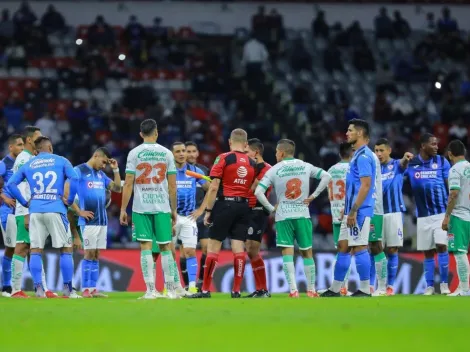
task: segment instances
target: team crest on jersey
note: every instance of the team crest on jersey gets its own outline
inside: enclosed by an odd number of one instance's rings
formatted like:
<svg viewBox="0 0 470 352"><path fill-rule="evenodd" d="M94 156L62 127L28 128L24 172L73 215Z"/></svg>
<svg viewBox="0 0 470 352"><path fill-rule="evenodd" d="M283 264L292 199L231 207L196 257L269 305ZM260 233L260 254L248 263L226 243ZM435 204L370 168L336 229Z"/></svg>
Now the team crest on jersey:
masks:
<svg viewBox="0 0 470 352"><path fill-rule="evenodd" d="M415 172L415 178L418 179L422 176L421 175L418 171L416 174Z"/></svg>
<svg viewBox="0 0 470 352"><path fill-rule="evenodd" d="M393 165L388 165L388 169L391 170L393 169Z"/></svg>
<svg viewBox="0 0 470 352"><path fill-rule="evenodd" d="M437 169L438 167L439 166L435 163L433 163L431 167L433 168L431 169Z"/></svg>

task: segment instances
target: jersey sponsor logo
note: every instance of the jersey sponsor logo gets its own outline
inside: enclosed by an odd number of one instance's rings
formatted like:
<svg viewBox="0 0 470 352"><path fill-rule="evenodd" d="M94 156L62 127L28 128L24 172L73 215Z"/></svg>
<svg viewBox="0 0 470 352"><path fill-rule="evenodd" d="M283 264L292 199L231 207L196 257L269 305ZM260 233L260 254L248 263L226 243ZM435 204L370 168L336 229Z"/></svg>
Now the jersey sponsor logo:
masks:
<svg viewBox="0 0 470 352"><path fill-rule="evenodd" d="M137 158L143 161L154 160L160 158L164 158L166 157L166 153L165 152L161 152L145 149L144 149L137 154Z"/></svg>
<svg viewBox="0 0 470 352"><path fill-rule="evenodd" d="M253 227L249 227L248 230L248 235L252 235L254 231Z"/></svg>
<svg viewBox="0 0 470 352"><path fill-rule="evenodd" d="M283 166L285 167L281 167L276 173L276 176L280 177L295 176L306 173L305 172L305 166Z"/></svg>
<svg viewBox="0 0 470 352"><path fill-rule="evenodd" d="M186 181L178 181L178 180L176 181L177 187L178 189L191 188L193 187L193 182L192 180Z"/></svg>
<svg viewBox="0 0 470 352"><path fill-rule="evenodd" d="M382 173L382 181L392 180L395 176L395 172L385 172L387 173Z"/></svg>
<svg viewBox="0 0 470 352"><path fill-rule="evenodd" d="M246 163L247 162L245 158L241 157L240 160L240 162Z"/></svg>
<svg viewBox="0 0 470 352"><path fill-rule="evenodd" d="M470 178L470 167L467 167L463 172L463 176L467 177L465 178Z"/></svg>
<svg viewBox="0 0 470 352"><path fill-rule="evenodd" d="M420 171L416 172L414 176L415 176L416 179L426 179L437 178L437 171Z"/></svg>
<svg viewBox="0 0 470 352"><path fill-rule="evenodd" d="M243 179L247 176L248 172L248 171L244 166L239 166L236 172L239 178L236 178L234 181L235 184L240 184L245 185L247 181L247 180Z"/></svg>
<svg viewBox="0 0 470 352"><path fill-rule="evenodd" d="M218 164L218 163L220 160L220 156L219 156L215 159L214 164L214 165Z"/></svg>
<svg viewBox="0 0 470 352"><path fill-rule="evenodd" d="M87 183L88 188L100 189L104 189L104 182L100 181L91 181Z"/></svg>
<svg viewBox="0 0 470 352"><path fill-rule="evenodd" d="M30 167L31 168L33 169L43 167L49 167L54 165L55 161L55 159L54 158L50 158L48 159L35 159L35 160L31 162Z"/></svg>

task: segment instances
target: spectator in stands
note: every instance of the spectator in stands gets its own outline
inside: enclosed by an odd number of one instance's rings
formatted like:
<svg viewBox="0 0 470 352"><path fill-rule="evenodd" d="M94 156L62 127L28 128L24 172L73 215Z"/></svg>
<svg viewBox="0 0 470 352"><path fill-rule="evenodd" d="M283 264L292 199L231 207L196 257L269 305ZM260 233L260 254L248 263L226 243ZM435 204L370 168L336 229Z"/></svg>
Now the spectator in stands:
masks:
<svg viewBox="0 0 470 352"><path fill-rule="evenodd" d="M105 21L104 16L100 15L96 17L96 21L90 27L88 31L88 42L90 46L105 47L113 47L115 44L115 37L113 29Z"/></svg>
<svg viewBox="0 0 470 352"><path fill-rule="evenodd" d="M394 17L393 26L395 37L398 38L403 39L408 38L411 32L411 29L408 22L403 18L400 11L396 10L395 12L394 10Z"/></svg>
<svg viewBox="0 0 470 352"><path fill-rule="evenodd" d="M76 99L70 107L67 112L67 117L70 122L71 130L78 135L85 134L89 131L87 120L89 115L87 110L83 103L77 100Z"/></svg>
<svg viewBox="0 0 470 352"><path fill-rule="evenodd" d="M262 81L264 81L264 68L267 63L269 59L269 55L265 45L259 40L254 36L252 36L251 39L246 42L243 48L243 54L241 62L245 69L245 74L246 80L252 85L258 85Z"/></svg>
<svg viewBox="0 0 470 352"><path fill-rule="evenodd" d="M464 119L457 119L452 125L449 130L449 135L450 139L457 139L461 141L466 145L468 145L468 129L463 120Z"/></svg>
<svg viewBox="0 0 470 352"><path fill-rule="evenodd" d="M393 102L391 106L392 110L392 117L393 121L401 121L412 120L416 117L417 113L410 101L409 97L402 92L399 92L398 96Z"/></svg>
<svg viewBox="0 0 470 352"><path fill-rule="evenodd" d="M438 28L440 33L443 34L449 34L453 32L457 32L458 30L458 25L456 20L452 18L451 17L450 10L448 7L444 7L442 11L442 17L438 22Z"/></svg>
<svg viewBox="0 0 470 352"><path fill-rule="evenodd" d="M47 37L40 27L34 27L31 28L25 47L27 54L28 58L48 56L52 54L52 48L49 43Z"/></svg>
<svg viewBox="0 0 470 352"><path fill-rule="evenodd" d="M7 66L10 67L26 67L26 53L24 47L15 41L13 41L9 47L5 50L5 54L7 58Z"/></svg>
<svg viewBox="0 0 470 352"><path fill-rule="evenodd" d="M36 127L40 128L43 135L47 136L55 143L60 142L61 138L59 131L57 128L56 123L51 115L47 113L45 113L42 117L37 120L35 124Z"/></svg>
<svg viewBox="0 0 470 352"><path fill-rule="evenodd" d="M20 100L19 101L18 96L15 92L8 100L3 109L3 116L6 121L7 129L8 133L13 133L19 131L21 127L23 121L24 111L24 107Z"/></svg>
<svg viewBox="0 0 470 352"><path fill-rule="evenodd" d="M328 39L330 29L325 19L325 12L323 11L318 11L316 17L312 21L311 29L314 37L319 37L323 38Z"/></svg>
<svg viewBox="0 0 470 352"><path fill-rule="evenodd" d="M326 101L328 105L335 107L339 107L347 104L347 96L343 89L340 86L339 82L333 82L333 84L328 88L327 92Z"/></svg>
<svg viewBox="0 0 470 352"><path fill-rule="evenodd" d="M363 46L365 43L367 47L367 44L364 35L364 33L359 22L360 21L354 21L346 30L347 38L348 42L348 46L352 47L359 46ZM369 50L368 47L367 50Z"/></svg>
<svg viewBox="0 0 470 352"><path fill-rule="evenodd" d="M312 58L309 52L305 48L303 40L299 38L294 42L291 57L291 64L294 71L299 72L302 70L311 71L312 67Z"/></svg>
<svg viewBox="0 0 470 352"><path fill-rule="evenodd" d="M271 57L275 58L278 54L281 41L285 38L285 30L284 28L283 17L278 13L277 9L273 8L270 13L267 17L268 21L267 22L270 33L269 36L268 47Z"/></svg>
<svg viewBox="0 0 470 352"><path fill-rule="evenodd" d="M462 114L462 107L461 105L451 92L446 92L448 93L444 94L442 107L441 112L441 123L449 125L455 122Z"/></svg>
<svg viewBox="0 0 470 352"><path fill-rule="evenodd" d="M343 66L341 57L341 53L334 43L330 43L326 49L325 50L323 56L324 67L327 71L331 73L336 70L337 71L343 71Z"/></svg>
<svg viewBox="0 0 470 352"><path fill-rule="evenodd" d="M144 64L146 60L143 59L143 52L145 48L146 34L145 28L137 20L137 16L133 15L129 17L129 22L126 27L124 31L124 39L129 48L129 53L133 61L133 63L136 67L141 68Z"/></svg>
<svg viewBox="0 0 470 352"><path fill-rule="evenodd" d="M387 99L387 98L385 90L378 90L376 96L374 107L374 121L381 123L391 122L392 121L392 117L391 112L392 112L391 107Z"/></svg>
<svg viewBox="0 0 470 352"><path fill-rule="evenodd" d="M389 64L385 62L377 66L376 75L376 85L378 91L388 91L398 95L397 89L394 83L394 77Z"/></svg>
<svg viewBox="0 0 470 352"><path fill-rule="evenodd" d="M251 22L252 24L251 29L253 34L261 41L265 43L268 41L269 33L269 26L268 22L269 20L265 13L265 8L264 6L260 6L258 7L258 11L254 16L253 14Z"/></svg>
<svg viewBox="0 0 470 352"><path fill-rule="evenodd" d="M64 31L66 28L66 23L64 18L62 14L56 10L53 5L49 5L46 12L43 15L41 19L41 26L45 31L48 34Z"/></svg>
<svg viewBox="0 0 470 352"><path fill-rule="evenodd" d="M424 25L423 30L428 33L436 33L437 29L437 25L435 20L434 13L430 12L429 11L426 15L426 19Z"/></svg>
<svg viewBox="0 0 470 352"><path fill-rule="evenodd" d="M35 14L31 9L28 2L27 1L23 1L19 8L15 13L13 19L14 22L18 29L25 26L29 27L33 25L36 21L37 20L37 16Z"/></svg>
<svg viewBox="0 0 470 352"><path fill-rule="evenodd" d="M357 70L361 72L371 72L375 71L375 60L373 55L366 42L362 41L361 45L355 45L353 51L353 63Z"/></svg>
<svg viewBox="0 0 470 352"><path fill-rule="evenodd" d="M393 39L394 37L394 32L393 23L389 16L388 15L386 7L382 7L379 12L379 14L375 19L374 26L375 24L375 30L376 38L379 39Z"/></svg>
<svg viewBox="0 0 470 352"><path fill-rule="evenodd" d="M162 26L162 19L159 17L155 17L152 25L147 32L150 45L151 44L157 40L164 44L166 44L166 43L168 39L168 28Z"/></svg>
<svg viewBox="0 0 470 352"><path fill-rule="evenodd" d="M5 45L9 44L13 38L13 37L15 33L15 26L13 22L10 18L9 12L6 8L2 12L0 24L0 44Z"/></svg>

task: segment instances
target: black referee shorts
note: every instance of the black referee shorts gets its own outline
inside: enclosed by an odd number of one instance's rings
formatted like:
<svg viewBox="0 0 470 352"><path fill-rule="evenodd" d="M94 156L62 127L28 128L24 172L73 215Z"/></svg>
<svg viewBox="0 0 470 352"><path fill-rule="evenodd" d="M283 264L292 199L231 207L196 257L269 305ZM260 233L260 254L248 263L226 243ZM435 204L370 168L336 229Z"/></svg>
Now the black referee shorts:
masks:
<svg viewBox="0 0 470 352"><path fill-rule="evenodd" d="M268 224L268 220L269 216L261 209L255 208L251 210L251 217L249 226L247 230L247 240L251 240L261 242L261 239L266 229Z"/></svg>
<svg viewBox="0 0 470 352"><path fill-rule="evenodd" d="M209 238L223 242L227 236L228 237L234 240L246 241L247 232L251 219L251 210L247 202L237 202L224 200L220 200L215 203L212 211L211 218L213 224L210 228Z"/></svg>

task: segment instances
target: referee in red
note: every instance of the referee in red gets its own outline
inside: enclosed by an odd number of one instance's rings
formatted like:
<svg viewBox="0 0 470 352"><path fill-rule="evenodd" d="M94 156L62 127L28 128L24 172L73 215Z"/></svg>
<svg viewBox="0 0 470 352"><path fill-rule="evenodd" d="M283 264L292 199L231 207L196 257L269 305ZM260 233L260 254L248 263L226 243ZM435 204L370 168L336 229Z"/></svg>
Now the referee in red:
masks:
<svg viewBox="0 0 470 352"><path fill-rule="evenodd" d="M231 246L234 256L234 280L231 298L241 298L240 290L246 262L246 256L244 250L244 244L247 234L247 229L251 220L251 211L248 201L251 187L256 175L256 163L245 154L245 149L247 145L247 133L242 129L236 129L231 132L229 141L230 152L219 155L216 159L210 173L212 181L204 201L206 205L206 213L204 219L205 226L210 226L208 250L204 272L202 291L188 298L211 298L210 290L214 273L223 241L227 236L231 238Z"/></svg>

